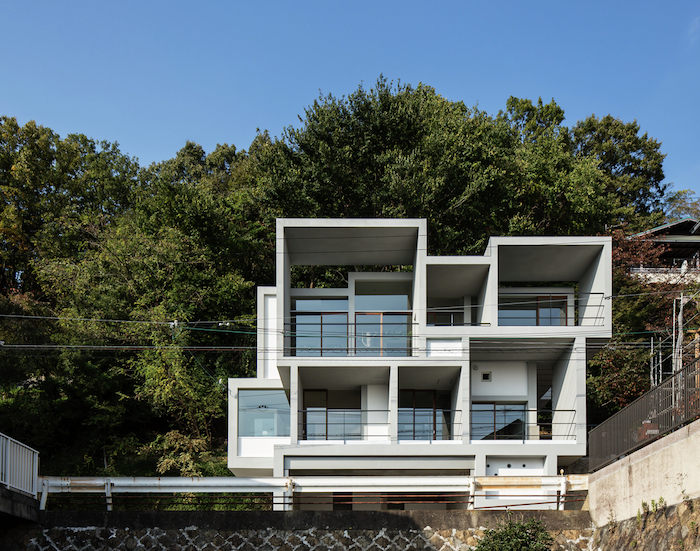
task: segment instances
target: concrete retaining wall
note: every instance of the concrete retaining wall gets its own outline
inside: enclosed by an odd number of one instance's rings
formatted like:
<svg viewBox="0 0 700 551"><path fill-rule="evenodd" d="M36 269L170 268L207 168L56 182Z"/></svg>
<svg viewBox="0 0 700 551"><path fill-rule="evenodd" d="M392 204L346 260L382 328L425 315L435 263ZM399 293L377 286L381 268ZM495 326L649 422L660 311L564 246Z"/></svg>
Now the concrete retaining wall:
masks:
<svg viewBox="0 0 700 551"><path fill-rule="evenodd" d="M592 519L598 527L608 523L636 517L638 510L642 510L642 502L646 502L650 507L653 499L657 504L661 497L669 506L680 503L687 499L700 497L700 419L606 467L589 476L589 506Z"/></svg>

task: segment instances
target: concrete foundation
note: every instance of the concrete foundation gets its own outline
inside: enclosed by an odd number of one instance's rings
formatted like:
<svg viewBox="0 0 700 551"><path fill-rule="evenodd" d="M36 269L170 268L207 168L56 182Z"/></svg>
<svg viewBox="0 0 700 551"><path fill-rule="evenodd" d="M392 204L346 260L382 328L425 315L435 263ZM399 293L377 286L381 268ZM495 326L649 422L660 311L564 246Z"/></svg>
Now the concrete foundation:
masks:
<svg viewBox="0 0 700 551"><path fill-rule="evenodd" d="M700 496L700 458L697 453L700 448L700 419L594 473L589 476L589 503L591 516L597 527L608 523L637 517L638 511L644 513L643 502L652 508L652 501L657 505L662 498L665 505L674 505Z"/></svg>

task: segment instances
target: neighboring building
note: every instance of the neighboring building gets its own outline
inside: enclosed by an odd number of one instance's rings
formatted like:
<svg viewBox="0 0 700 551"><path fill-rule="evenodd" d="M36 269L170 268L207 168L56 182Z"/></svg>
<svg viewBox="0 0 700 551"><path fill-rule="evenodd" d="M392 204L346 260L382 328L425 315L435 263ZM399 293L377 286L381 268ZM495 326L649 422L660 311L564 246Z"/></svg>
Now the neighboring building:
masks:
<svg viewBox="0 0 700 551"><path fill-rule="evenodd" d="M527 476L553 475L586 453L586 360L611 337L611 241L609 237L492 237L483 256L428 256L426 220L406 219L281 219L277 220L276 286L258 288L257 378L229 378L229 467L236 476L474 475ZM294 278L295 266L341 266L346 283L338 288L299 288ZM295 507L320 508L297 497ZM332 508L331 494L314 498Z"/></svg>
<svg viewBox="0 0 700 551"><path fill-rule="evenodd" d="M666 282L673 283L684 281L698 281L700 277L700 220L692 218L685 219L667 224L633 235L631 239L645 239L664 246L664 251L659 255L658 263L651 265L642 265L632 269L632 273L650 283Z"/></svg>

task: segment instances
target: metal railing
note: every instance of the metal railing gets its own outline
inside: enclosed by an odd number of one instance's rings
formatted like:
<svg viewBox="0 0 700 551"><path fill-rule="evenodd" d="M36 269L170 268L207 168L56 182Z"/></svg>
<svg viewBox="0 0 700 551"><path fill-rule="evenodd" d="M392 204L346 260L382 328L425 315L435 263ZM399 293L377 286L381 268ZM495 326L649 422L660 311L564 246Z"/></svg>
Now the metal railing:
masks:
<svg viewBox="0 0 700 551"><path fill-rule="evenodd" d="M38 490L38 474L39 452L10 437L0 433L0 484L9 489L36 497Z"/></svg>
<svg viewBox="0 0 700 551"><path fill-rule="evenodd" d="M432 408L399 408L398 417L398 440L424 441L443 440L462 440L461 410L434 409Z"/></svg>
<svg viewBox="0 0 700 551"><path fill-rule="evenodd" d="M471 440L500 440L515 441L538 440L576 440L576 410L559 410L531 409L518 405L483 404L481 408L472 408L471 413Z"/></svg>
<svg viewBox="0 0 700 551"><path fill-rule="evenodd" d="M504 440L509 441L544 440L576 440L576 410L556 410L530 409L517 405L492 405L491 409L485 408L471 410L471 440ZM302 410L299 423L300 440L317 441L333 441L386 440L391 437L389 410L333 409L320 407ZM462 440L462 411L425 408L398 408L398 440L419 441Z"/></svg>
<svg viewBox="0 0 700 551"><path fill-rule="evenodd" d="M355 323L348 322L346 313L344 321L334 319L340 314L333 312L304 312L304 318L314 318L300 323L298 314L293 313L293 323L286 326L286 331L290 338L290 347L285 349L285 355L312 357L324 356L331 357L362 356L412 356L412 331L411 312L387 312L375 313L357 312ZM328 317L331 321L325 321Z"/></svg>
<svg viewBox="0 0 700 551"><path fill-rule="evenodd" d="M387 440L391 437L388 410L333 409L321 408L309 408L301 411L299 430L300 440L313 440L354 441L361 440ZM435 440L454 440L461 439L461 411L422 408L400 408L398 415L398 440L430 441Z"/></svg>
<svg viewBox="0 0 700 551"><path fill-rule="evenodd" d="M294 508L295 498L306 493L317 496L311 503L329 503L318 500L325 494L331 498L341 492L351 500L358 497L365 507L369 503L393 503L410 502L411 498L420 497L419 503L464 504L467 509L492 508L509 508L535 505L542 509L553 508L563 510L568 491L588 490L588 475L483 477L467 476L307 476L246 478L240 477L106 477L41 477L40 510L46 510L49 495L66 494L104 494L108 512L114 509L114 496L162 494L239 494L243 493L266 494L272 498L268 501L275 510L290 510ZM367 496L373 497L375 501L367 500Z"/></svg>
<svg viewBox="0 0 700 551"><path fill-rule="evenodd" d="M389 439L388 410L333 409L321 408L308 408L300 412L299 433L301 440L331 440L344 441L382 439Z"/></svg>
<svg viewBox="0 0 700 551"><path fill-rule="evenodd" d="M576 297L563 293L539 293L535 290L531 293L514 292L508 294L508 288L499 289L498 320L498 326L522 326L545 327L574 326L603 326L605 321L605 306L604 293L594 293L582 294Z"/></svg>
<svg viewBox="0 0 700 551"><path fill-rule="evenodd" d="M589 453L591 470L599 469L625 455L648 444L679 427L700 416L700 358L698 358L589 432Z"/></svg>
<svg viewBox="0 0 700 551"><path fill-rule="evenodd" d="M679 273L683 270L695 272L700 271L700 259L696 257L690 258L680 258L666 259L665 263L663 259L654 265L648 265L630 268L630 273L636 273L640 274L649 273Z"/></svg>

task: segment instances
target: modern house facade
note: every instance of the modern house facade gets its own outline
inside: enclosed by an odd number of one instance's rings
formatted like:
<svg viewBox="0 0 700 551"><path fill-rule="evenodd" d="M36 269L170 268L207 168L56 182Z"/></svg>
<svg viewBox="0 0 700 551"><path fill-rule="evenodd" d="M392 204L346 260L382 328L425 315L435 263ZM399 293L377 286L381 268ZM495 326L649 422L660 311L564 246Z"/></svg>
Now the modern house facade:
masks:
<svg viewBox="0 0 700 551"><path fill-rule="evenodd" d="M663 247L656 264L650 265L643 264L632 269L632 273L641 279L649 283L666 283L697 282L700 278L700 220L688 217L684 219L659 226L631 236L630 239L645 240L650 241Z"/></svg>
<svg viewBox="0 0 700 551"><path fill-rule="evenodd" d="M429 256L427 226L423 219L278 219L276 231L276 285L258 288L257 377L229 379L229 469L238 476L551 476L586 453L586 361L611 335L611 240L606 237L492 237L482 256ZM340 283L332 288L304 288L297 277L301 266L337 269ZM316 496L312 506L299 497L293 507L319 508L325 498L328 509L333 507L332 495ZM382 508L375 501L363 508ZM497 495L480 499L507 499Z"/></svg>

